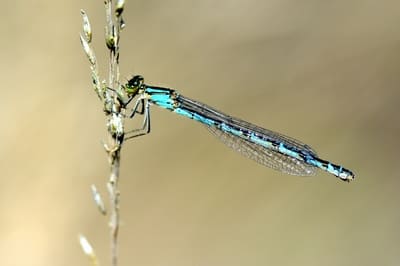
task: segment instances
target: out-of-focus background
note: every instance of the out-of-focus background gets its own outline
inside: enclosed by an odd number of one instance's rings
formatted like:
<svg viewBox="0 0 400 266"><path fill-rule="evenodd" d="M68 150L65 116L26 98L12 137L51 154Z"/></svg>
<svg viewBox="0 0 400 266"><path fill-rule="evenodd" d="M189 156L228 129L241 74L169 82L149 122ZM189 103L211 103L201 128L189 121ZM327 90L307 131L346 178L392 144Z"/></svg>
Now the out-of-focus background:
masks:
<svg viewBox="0 0 400 266"><path fill-rule="evenodd" d="M121 69L124 79L140 72L149 84L176 88L184 95L204 102L225 112L273 130L298 138L315 148L323 158L352 169L358 177L350 185L320 171L312 178L288 176L264 167L233 152L208 133L203 126L156 107L152 107L152 134L124 144L121 174L121 195L120 265L208 265L308 265L400 265L399 157L400 45L400 3L396 1L319 1L315 0L255 1L172 1L127 0L124 16L126 23L121 42ZM94 246L102 265L110 264L107 219L99 214L91 198L90 185L95 183L103 195L108 195L105 186L109 170L101 142L106 132L102 107L91 87L89 67L78 38L81 27L80 8L87 10L93 28L95 51L105 74L108 54L104 44L104 10L102 1L4 1L1 10L1 75L2 91L0 99L1 136L0 221L0 265L90 265L78 246L77 234L84 233Z"/></svg>

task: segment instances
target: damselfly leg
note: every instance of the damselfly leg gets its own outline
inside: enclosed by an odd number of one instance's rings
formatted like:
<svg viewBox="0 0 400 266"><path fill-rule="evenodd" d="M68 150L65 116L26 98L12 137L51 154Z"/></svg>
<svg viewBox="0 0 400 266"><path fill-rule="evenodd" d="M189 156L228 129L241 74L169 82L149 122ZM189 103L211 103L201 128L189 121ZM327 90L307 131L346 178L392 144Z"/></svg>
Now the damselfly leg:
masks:
<svg viewBox="0 0 400 266"><path fill-rule="evenodd" d="M142 97L139 97L134 106L129 117L129 118L133 118L135 114L138 114L143 115L143 122L141 128L135 129L127 132L126 131L124 140L126 140L145 135L149 133L150 133L150 103ZM138 110L139 106L141 106L141 110Z"/></svg>

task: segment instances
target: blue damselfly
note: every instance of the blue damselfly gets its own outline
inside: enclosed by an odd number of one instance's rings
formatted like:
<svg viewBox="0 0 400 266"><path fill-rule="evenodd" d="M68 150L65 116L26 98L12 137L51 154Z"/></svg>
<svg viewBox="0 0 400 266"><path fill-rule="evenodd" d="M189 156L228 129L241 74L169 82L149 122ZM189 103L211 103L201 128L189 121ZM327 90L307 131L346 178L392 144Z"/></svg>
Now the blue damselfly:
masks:
<svg viewBox="0 0 400 266"><path fill-rule="evenodd" d="M291 175L307 176L314 175L317 168L321 169L345 181L349 181L354 179L354 174L349 170L339 165L320 159L315 151L309 146L299 141L276 132L262 128L239 119L225 114L207 105L183 96L174 90L167 88L145 85L143 77L137 75L130 79L124 87L129 98L125 105L138 96L131 113L130 117L132 117L137 113L145 114L142 128L134 131L133 135L126 137L129 138L144 135L150 132L150 104L153 104L202 123L217 137L224 143L231 148L245 156L259 163L269 167ZM141 105L141 111L138 110Z"/></svg>

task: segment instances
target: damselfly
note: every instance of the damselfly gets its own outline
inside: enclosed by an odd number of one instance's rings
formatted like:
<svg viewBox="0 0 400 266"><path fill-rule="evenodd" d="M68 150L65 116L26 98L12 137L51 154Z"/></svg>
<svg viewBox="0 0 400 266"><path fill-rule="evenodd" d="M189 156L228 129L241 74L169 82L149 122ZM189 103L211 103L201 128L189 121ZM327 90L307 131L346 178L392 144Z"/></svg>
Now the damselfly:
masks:
<svg viewBox="0 0 400 266"><path fill-rule="evenodd" d="M307 176L314 175L317 168L321 169L345 181L353 180L355 176L351 171L339 165L334 164L319 158L314 150L309 146L299 141L276 132L262 128L239 119L225 114L211 107L199 102L183 96L174 90L160 87L145 85L143 77L137 75L128 81L124 88L129 97L127 104L133 99L138 96L131 113L131 118L137 113L144 114L144 118L142 128L135 130L134 134L128 138L144 135L150 132L150 104L153 104L194 120L204 124L209 130L212 133L228 146L245 156L259 163L269 167L291 175ZM140 112L139 106L143 106Z"/></svg>

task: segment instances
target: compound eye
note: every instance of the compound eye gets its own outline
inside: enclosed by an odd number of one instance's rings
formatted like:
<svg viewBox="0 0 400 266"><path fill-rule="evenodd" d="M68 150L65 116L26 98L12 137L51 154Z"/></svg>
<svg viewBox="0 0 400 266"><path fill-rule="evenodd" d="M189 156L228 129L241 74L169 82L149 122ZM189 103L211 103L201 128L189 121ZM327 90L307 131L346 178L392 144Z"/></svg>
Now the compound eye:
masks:
<svg viewBox="0 0 400 266"><path fill-rule="evenodd" d="M135 76L131 79L128 82L128 83L131 87L138 88L143 84L144 80L143 76L137 75Z"/></svg>

